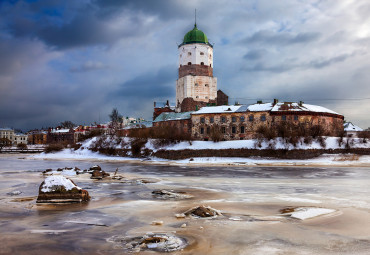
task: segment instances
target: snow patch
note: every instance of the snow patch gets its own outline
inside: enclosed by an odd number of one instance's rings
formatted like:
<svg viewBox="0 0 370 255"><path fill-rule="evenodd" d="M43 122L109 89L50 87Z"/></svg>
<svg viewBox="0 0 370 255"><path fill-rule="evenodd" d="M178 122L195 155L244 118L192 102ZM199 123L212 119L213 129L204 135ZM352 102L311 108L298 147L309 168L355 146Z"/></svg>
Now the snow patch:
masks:
<svg viewBox="0 0 370 255"><path fill-rule="evenodd" d="M63 176L50 176L46 178L43 185L41 189L42 192L51 192L55 191L55 188L61 186L65 187L66 191L74 189L72 188L82 189L77 186L70 180L66 178Z"/></svg>

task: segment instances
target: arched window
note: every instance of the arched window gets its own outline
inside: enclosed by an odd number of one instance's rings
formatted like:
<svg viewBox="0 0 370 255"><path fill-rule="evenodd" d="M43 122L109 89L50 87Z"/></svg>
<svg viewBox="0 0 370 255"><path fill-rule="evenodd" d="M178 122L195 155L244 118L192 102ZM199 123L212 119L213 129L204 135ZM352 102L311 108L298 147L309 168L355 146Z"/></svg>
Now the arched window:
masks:
<svg viewBox="0 0 370 255"><path fill-rule="evenodd" d="M191 65L191 62L188 62L188 65Z"/></svg>
<svg viewBox="0 0 370 255"><path fill-rule="evenodd" d="M204 55L204 52L200 52L200 55Z"/></svg>
<svg viewBox="0 0 370 255"><path fill-rule="evenodd" d="M188 56L191 56L191 52L188 52Z"/></svg>
<svg viewBox="0 0 370 255"><path fill-rule="evenodd" d="M201 62L201 65L204 65L204 62Z"/></svg>

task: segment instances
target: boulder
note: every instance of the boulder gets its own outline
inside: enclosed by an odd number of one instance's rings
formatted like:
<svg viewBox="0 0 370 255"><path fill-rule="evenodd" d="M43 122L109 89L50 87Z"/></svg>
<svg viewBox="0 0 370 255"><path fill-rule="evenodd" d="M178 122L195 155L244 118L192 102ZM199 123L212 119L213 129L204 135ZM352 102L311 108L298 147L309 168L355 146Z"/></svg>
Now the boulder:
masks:
<svg viewBox="0 0 370 255"><path fill-rule="evenodd" d="M79 187L71 180L63 176L57 175L53 175L46 178L41 184L39 188L39 193L36 203L77 203L89 201L90 199L89 193L85 190L84 190Z"/></svg>
<svg viewBox="0 0 370 255"><path fill-rule="evenodd" d="M100 166L99 165L95 165L91 167L90 166L90 170L97 170L101 171L102 170Z"/></svg>
<svg viewBox="0 0 370 255"><path fill-rule="evenodd" d="M218 215L222 215L221 212L215 209L208 206L200 206L192 208L185 212L183 213L187 216L190 216L188 215L195 217L206 218L217 217Z"/></svg>
<svg viewBox="0 0 370 255"><path fill-rule="evenodd" d="M106 171L99 170L95 170L92 172L91 179L100 179L110 176L110 174L105 172Z"/></svg>

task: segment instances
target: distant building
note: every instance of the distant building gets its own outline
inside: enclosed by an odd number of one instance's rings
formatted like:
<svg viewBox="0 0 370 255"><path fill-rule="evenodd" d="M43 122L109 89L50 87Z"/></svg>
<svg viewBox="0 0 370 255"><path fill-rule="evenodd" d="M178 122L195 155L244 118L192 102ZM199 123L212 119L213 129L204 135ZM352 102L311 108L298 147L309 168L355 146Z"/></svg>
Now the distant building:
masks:
<svg viewBox="0 0 370 255"><path fill-rule="evenodd" d="M28 144L28 135L21 133L16 133L14 137L14 143L12 143L16 145L21 144Z"/></svg>
<svg viewBox="0 0 370 255"><path fill-rule="evenodd" d="M65 143L72 144L75 142L74 131L73 129L50 129L47 135L47 142L48 144L55 143Z"/></svg>
<svg viewBox="0 0 370 255"><path fill-rule="evenodd" d="M32 130L28 132L27 131L28 139L28 144L36 145L47 144L47 134L48 132L44 130Z"/></svg>
<svg viewBox="0 0 370 255"><path fill-rule="evenodd" d="M357 136L358 133L364 131L363 129L355 125L351 122L348 122L344 123L344 131L348 134L346 135L353 136Z"/></svg>
<svg viewBox="0 0 370 255"><path fill-rule="evenodd" d="M27 145L28 139L27 135L19 133L15 133L13 129L9 128L0 128L0 138L4 138L9 140L11 145L16 145L22 143Z"/></svg>
<svg viewBox="0 0 370 255"><path fill-rule="evenodd" d="M0 128L0 138L4 138L9 140L11 143L12 145L13 143L15 134L13 129L7 128Z"/></svg>

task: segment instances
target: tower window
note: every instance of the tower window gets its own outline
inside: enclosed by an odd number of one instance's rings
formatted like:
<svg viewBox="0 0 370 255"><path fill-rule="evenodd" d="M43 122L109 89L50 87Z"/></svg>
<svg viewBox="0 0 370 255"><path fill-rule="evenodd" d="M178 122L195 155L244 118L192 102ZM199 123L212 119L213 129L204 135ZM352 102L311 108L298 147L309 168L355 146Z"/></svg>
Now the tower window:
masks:
<svg viewBox="0 0 370 255"><path fill-rule="evenodd" d="M210 66L211 67L212 67L211 63Z"/></svg>
<svg viewBox="0 0 370 255"><path fill-rule="evenodd" d="M221 122L224 123L226 122L226 117L221 117Z"/></svg>
<svg viewBox="0 0 370 255"><path fill-rule="evenodd" d="M266 116L265 115L261 115L260 120L262 121L266 121Z"/></svg>
<svg viewBox="0 0 370 255"><path fill-rule="evenodd" d="M201 62L201 65L204 65L204 62Z"/></svg>
<svg viewBox="0 0 370 255"><path fill-rule="evenodd" d="M206 84L205 83L205 87L208 87L210 85Z"/></svg>
<svg viewBox="0 0 370 255"><path fill-rule="evenodd" d="M191 62L188 62L188 65L191 65Z"/></svg>
<svg viewBox="0 0 370 255"><path fill-rule="evenodd" d="M204 52L200 52L200 55L204 55Z"/></svg>
<svg viewBox="0 0 370 255"><path fill-rule="evenodd" d="M191 56L191 52L188 52L188 56Z"/></svg>

